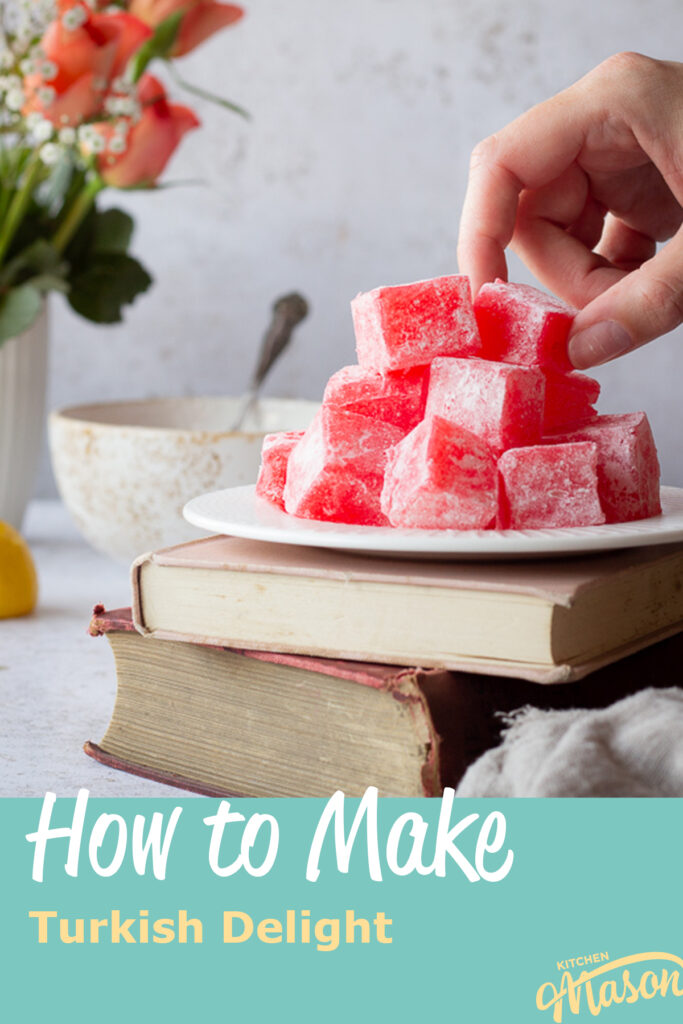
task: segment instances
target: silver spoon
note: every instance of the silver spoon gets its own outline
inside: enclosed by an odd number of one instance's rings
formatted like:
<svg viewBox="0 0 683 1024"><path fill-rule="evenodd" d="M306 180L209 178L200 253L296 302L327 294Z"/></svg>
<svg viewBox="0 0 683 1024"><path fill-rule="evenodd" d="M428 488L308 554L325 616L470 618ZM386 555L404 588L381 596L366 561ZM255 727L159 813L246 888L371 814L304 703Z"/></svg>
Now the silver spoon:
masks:
<svg viewBox="0 0 683 1024"><path fill-rule="evenodd" d="M270 371L290 343L294 329L308 315L309 307L307 302L299 293L291 293L278 298L273 304L271 322L263 338L259 352L259 357L246 392L241 401L238 413L230 429L235 432L240 429L256 401L261 387Z"/></svg>

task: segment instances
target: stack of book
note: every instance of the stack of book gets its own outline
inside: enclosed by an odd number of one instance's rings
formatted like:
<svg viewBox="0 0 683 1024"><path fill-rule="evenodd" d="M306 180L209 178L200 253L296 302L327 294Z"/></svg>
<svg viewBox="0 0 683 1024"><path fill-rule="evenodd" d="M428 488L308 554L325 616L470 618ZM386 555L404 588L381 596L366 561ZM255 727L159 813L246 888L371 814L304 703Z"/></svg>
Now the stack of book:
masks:
<svg viewBox="0 0 683 1024"><path fill-rule="evenodd" d="M133 565L133 610L95 611L90 632L106 635L115 655L118 689L111 722L100 744L86 743L86 752L109 765L209 795L328 796L339 788L352 797L374 784L384 796L438 795L444 786L455 786L469 764L499 739L500 713L530 703L540 707L602 706L645 686L679 683L683 640L683 545L669 545L562 561L461 563L395 561L222 537L211 537L144 556Z"/></svg>

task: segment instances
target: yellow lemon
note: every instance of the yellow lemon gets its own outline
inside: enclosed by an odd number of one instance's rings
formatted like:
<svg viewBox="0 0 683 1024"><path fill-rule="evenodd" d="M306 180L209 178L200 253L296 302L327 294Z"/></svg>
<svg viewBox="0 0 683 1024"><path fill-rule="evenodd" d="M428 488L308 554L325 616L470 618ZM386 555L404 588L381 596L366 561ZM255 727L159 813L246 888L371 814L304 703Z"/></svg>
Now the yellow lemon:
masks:
<svg viewBox="0 0 683 1024"><path fill-rule="evenodd" d="M0 521L0 619L19 616L30 613L35 607L38 592L37 577L33 561L28 546L17 530L8 524Z"/></svg>

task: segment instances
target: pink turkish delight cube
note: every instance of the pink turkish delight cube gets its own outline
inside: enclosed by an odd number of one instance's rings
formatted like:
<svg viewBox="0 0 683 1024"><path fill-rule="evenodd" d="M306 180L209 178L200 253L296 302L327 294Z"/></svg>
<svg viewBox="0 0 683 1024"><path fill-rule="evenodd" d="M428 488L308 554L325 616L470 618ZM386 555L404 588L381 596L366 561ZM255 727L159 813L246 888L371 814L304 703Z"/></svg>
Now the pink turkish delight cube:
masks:
<svg viewBox="0 0 683 1024"><path fill-rule="evenodd" d="M544 399L544 379L542 371L537 368L515 366L478 359L436 358L431 365L425 416L440 416L478 436L498 454L508 448L534 444L540 441L542 434Z"/></svg>
<svg viewBox="0 0 683 1024"><path fill-rule="evenodd" d="M648 419L644 412L599 416L591 422L575 429L550 435L547 440L552 443L560 441L591 441L598 446L598 479L601 502L609 523L624 522L650 517L660 513L660 469L654 440Z"/></svg>
<svg viewBox="0 0 683 1024"><path fill-rule="evenodd" d="M284 510L284 500L283 495L286 479L288 460L293 449L303 436L303 431L295 432L281 432L269 434L264 437L261 455L261 464L256 485L256 494Z"/></svg>
<svg viewBox="0 0 683 1024"><path fill-rule="evenodd" d="M342 410L323 407L290 455L284 494L285 511L298 517L362 525L388 525L380 507L380 499L388 450L404 436L405 431L391 424Z"/></svg>
<svg viewBox="0 0 683 1024"><path fill-rule="evenodd" d="M486 445L470 432L438 416L426 419L393 448L389 456L380 506L392 525L398 527L434 529L485 529L493 525L497 511L497 485L495 457Z"/></svg>
<svg viewBox="0 0 683 1024"><path fill-rule="evenodd" d="M475 356L482 350L471 300L469 281L465 276L452 275L404 285L378 288L358 295L351 303L359 363L367 370L384 373L428 364L436 355Z"/></svg>
<svg viewBox="0 0 683 1024"><path fill-rule="evenodd" d="M570 527L596 525L606 522L598 491L598 446L590 441L536 446L508 450L501 457L498 464L501 481L501 510L499 523L503 528L524 529Z"/></svg>
<svg viewBox="0 0 683 1024"><path fill-rule="evenodd" d="M597 412L594 405L600 395L600 386L597 380L577 372L567 374L545 369L545 398L543 432L547 434L570 425L579 425L597 417Z"/></svg>
<svg viewBox="0 0 683 1024"><path fill-rule="evenodd" d="M404 372L389 373L384 375L354 365L342 368L329 379L324 393L323 404L385 421L393 424L408 432L423 418L429 369L425 366Z"/></svg>
<svg viewBox="0 0 683 1024"><path fill-rule="evenodd" d="M482 343L482 353L485 358L516 364L554 368L559 371L570 372L573 368L567 355L567 339L576 311L558 299L528 285L512 284L497 280L483 285L475 299L474 308Z"/></svg>

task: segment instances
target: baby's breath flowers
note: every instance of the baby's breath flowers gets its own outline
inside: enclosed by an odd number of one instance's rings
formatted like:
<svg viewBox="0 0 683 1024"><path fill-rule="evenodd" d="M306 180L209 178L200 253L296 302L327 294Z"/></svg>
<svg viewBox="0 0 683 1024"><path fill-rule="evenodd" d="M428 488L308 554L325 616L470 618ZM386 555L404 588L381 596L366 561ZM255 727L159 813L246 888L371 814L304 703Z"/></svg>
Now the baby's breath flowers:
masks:
<svg viewBox="0 0 683 1024"><path fill-rule="evenodd" d="M65 28L72 31L82 26L87 21L88 13L84 4L77 4L62 15L61 22Z"/></svg>

